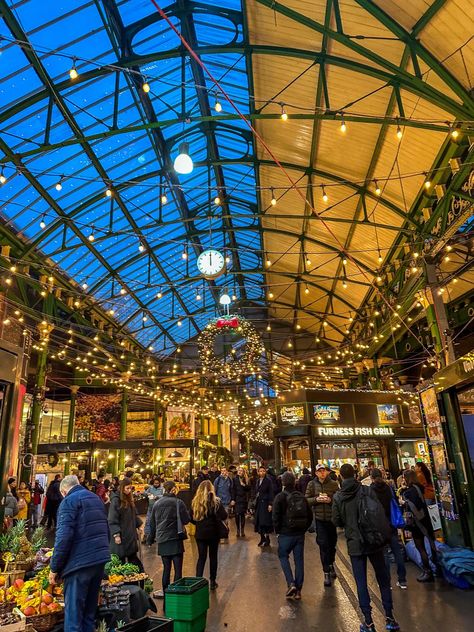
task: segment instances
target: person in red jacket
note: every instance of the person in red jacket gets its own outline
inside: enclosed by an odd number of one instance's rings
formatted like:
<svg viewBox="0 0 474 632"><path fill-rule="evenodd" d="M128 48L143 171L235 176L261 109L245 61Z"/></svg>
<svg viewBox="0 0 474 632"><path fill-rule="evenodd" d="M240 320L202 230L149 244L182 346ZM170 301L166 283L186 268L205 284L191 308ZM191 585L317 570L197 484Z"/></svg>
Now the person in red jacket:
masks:
<svg viewBox="0 0 474 632"><path fill-rule="evenodd" d="M39 526L41 510L42 495L44 494L44 489L40 484L38 480L35 480L34 486L32 490L32 503L33 507L32 514L32 525L34 528Z"/></svg>

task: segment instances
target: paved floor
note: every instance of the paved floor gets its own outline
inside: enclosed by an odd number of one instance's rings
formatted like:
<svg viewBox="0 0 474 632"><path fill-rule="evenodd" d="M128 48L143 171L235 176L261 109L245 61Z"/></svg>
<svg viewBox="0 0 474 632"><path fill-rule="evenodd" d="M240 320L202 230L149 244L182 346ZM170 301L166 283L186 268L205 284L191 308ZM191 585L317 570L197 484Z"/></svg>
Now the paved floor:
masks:
<svg viewBox="0 0 474 632"><path fill-rule="evenodd" d="M305 561L306 578L301 602L288 602L284 596L286 587L280 567L273 535L271 548L263 550L257 547L257 536L249 530L246 539L237 539L232 532L229 543L220 546L219 556L218 589L212 595L206 632L359 632L359 616L354 582L349 568L345 543L341 540L336 561L339 578L331 588L324 588L319 557L313 535L307 534ZM474 629L474 593L457 590L438 579L435 584L421 585L416 582L418 570L412 563L408 563L408 590L402 591L395 586L393 591L396 615L402 630L414 632L467 632ZM161 563L154 545L151 550L144 546L143 557L146 569L153 578L157 588L161 586ZM184 575L194 576L197 556L196 544L192 538L186 542ZM370 585L373 596L374 619L380 632L384 629L384 619L377 588L372 574L370 574ZM392 567L392 576L396 582L395 567Z"/></svg>

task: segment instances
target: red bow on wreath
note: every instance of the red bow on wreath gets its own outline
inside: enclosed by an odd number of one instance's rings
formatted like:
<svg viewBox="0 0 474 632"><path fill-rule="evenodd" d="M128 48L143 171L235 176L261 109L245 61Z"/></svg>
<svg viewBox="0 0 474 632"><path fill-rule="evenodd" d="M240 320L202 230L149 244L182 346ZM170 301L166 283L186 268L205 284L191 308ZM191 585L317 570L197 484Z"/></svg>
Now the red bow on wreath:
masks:
<svg viewBox="0 0 474 632"><path fill-rule="evenodd" d="M234 317L228 320L221 318L216 321L216 327L219 328L227 327L236 328L239 326L239 321L237 317Z"/></svg>

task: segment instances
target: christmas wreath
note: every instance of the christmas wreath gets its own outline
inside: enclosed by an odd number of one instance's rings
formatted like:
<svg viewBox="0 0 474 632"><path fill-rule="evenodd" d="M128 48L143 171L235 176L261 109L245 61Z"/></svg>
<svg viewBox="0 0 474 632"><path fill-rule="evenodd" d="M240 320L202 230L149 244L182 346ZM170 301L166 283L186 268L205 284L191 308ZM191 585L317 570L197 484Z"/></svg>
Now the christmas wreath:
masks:
<svg viewBox="0 0 474 632"><path fill-rule="evenodd" d="M258 361L264 351L261 339L254 326L248 321L240 317L226 317L212 320L201 333L198 338L199 353L204 373L217 375L225 378L232 379L251 373L257 370ZM235 341L242 337L245 341L245 345L240 357L236 358L237 350L233 347L227 360L215 355L215 342L218 336L223 334L231 337L235 337Z"/></svg>

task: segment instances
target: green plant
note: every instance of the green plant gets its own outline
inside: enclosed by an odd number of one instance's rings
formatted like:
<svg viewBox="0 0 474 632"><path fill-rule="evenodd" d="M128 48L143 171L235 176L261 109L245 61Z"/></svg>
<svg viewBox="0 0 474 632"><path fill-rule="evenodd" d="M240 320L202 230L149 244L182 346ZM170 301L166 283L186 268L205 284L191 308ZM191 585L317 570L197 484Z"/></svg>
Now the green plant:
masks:
<svg viewBox="0 0 474 632"><path fill-rule="evenodd" d="M10 552L15 555L20 552L22 542L22 538L24 538L26 522L25 520L18 520L16 524L14 525L7 531L0 536L0 552Z"/></svg>
<svg viewBox="0 0 474 632"><path fill-rule="evenodd" d="M98 627L96 628L96 632L108 632L108 629L105 620L101 620L99 623Z"/></svg>
<svg viewBox="0 0 474 632"><path fill-rule="evenodd" d="M36 529L33 533L31 538L31 542L34 552L36 553L42 548L46 545L46 541L45 528L41 526Z"/></svg>

